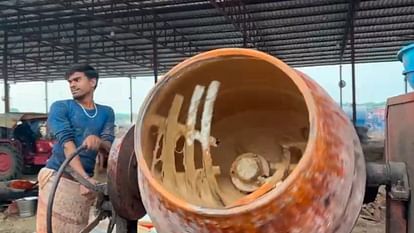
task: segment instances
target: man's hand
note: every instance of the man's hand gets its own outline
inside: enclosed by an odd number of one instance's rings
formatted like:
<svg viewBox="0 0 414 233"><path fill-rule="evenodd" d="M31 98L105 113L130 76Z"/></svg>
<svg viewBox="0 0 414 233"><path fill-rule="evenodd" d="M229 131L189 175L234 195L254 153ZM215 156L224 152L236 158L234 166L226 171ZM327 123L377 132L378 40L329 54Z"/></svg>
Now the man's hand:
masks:
<svg viewBox="0 0 414 233"><path fill-rule="evenodd" d="M84 196L89 199L93 199L95 196L95 195L94 191L91 190L81 184L80 185L80 193L83 197ZM88 181L94 185L98 184L97 183L97 181L95 179L91 178L87 178Z"/></svg>
<svg viewBox="0 0 414 233"><path fill-rule="evenodd" d="M100 146L102 141L101 140L98 136L93 135L89 135L91 136L86 137L82 145L86 146L87 151L88 150L92 150L96 151L98 150Z"/></svg>

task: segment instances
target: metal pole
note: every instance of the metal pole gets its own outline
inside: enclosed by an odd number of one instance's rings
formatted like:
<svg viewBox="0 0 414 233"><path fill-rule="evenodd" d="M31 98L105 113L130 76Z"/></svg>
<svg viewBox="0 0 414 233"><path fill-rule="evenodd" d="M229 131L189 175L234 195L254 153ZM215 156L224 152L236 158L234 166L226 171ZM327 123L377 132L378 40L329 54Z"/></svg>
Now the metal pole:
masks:
<svg viewBox="0 0 414 233"><path fill-rule="evenodd" d="M243 47L246 48L247 48L247 30L246 19L247 21L246 17L247 19L246 15L246 11L243 11L243 15L242 16L243 20L243 24L242 28L243 32Z"/></svg>
<svg viewBox="0 0 414 233"><path fill-rule="evenodd" d="M405 94L409 93L408 92L408 85L407 78L408 77L404 76L405 90Z"/></svg>
<svg viewBox="0 0 414 233"><path fill-rule="evenodd" d="M340 106L342 110L343 107L343 90L342 81L343 83L342 74L342 64L340 64L339 66L339 70L340 86L339 84L340 92Z"/></svg>
<svg viewBox="0 0 414 233"><path fill-rule="evenodd" d="M156 25L155 17L154 15L153 26L154 30L153 31L153 65L154 79L154 83L157 83L158 81L158 67L157 44Z"/></svg>
<svg viewBox="0 0 414 233"><path fill-rule="evenodd" d="M2 72L4 83L4 95L5 113L11 112L10 111L10 104L9 100L10 96L9 92L8 73L8 68L7 64L8 60L7 61L8 55L8 33L5 29L4 34L4 40L3 59L3 63Z"/></svg>
<svg viewBox="0 0 414 233"><path fill-rule="evenodd" d="M78 47L78 41L77 26L77 22L72 23L74 24L74 29L73 34L74 32L73 48L73 58L74 63L78 63L79 62Z"/></svg>
<svg viewBox="0 0 414 233"><path fill-rule="evenodd" d="M45 109L46 111L44 112L48 113L48 83L46 79L45 84Z"/></svg>
<svg viewBox="0 0 414 233"><path fill-rule="evenodd" d="M353 123L355 127L356 125L356 120L357 122L356 116L357 118L356 109L356 93L355 74L355 57L354 38L354 22L352 19L351 24L350 30L351 54L351 61L352 79L352 103Z"/></svg>
<svg viewBox="0 0 414 233"><path fill-rule="evenodd" d="M132 98L132 77L133 76L129 75L130 85L130 94L129 98L130 102L130 121L132 124L133 120L133 113Z"/></svg>

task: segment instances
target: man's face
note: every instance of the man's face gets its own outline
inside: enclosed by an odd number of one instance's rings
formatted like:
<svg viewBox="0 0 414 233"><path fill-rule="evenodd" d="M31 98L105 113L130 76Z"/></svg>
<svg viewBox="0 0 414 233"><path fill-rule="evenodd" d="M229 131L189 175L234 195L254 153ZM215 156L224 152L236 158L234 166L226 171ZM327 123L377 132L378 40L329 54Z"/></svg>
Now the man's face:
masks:
<svg viewBox="0 0 414 233"><path fill-rule="evenodd" d="M94 87L96 86L96 79L88 79L86 75L82 72L76 72L69 76L68 80L71 92L74 99L81 99L90 94L94 91Z"/></svg>

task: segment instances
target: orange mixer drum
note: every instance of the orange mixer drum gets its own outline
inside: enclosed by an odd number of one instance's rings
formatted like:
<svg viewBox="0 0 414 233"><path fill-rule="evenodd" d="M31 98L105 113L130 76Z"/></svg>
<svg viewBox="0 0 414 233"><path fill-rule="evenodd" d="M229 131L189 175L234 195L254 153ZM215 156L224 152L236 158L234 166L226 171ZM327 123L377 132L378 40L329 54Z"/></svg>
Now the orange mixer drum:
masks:
<svg viewBox="0 0 414 233"><path fill-rule="evenodd" d="M257 232L310 233L350 232L357 219L363 201L366 174L362 150L353 126L341 110L325 91L306 75L295 70L276 58L256 50L231 48L209 51L190 58L171 69L149 94L140 111L135 130L135 149L138 165L138 181L142 201L158 232L165 233Z"/></svg>

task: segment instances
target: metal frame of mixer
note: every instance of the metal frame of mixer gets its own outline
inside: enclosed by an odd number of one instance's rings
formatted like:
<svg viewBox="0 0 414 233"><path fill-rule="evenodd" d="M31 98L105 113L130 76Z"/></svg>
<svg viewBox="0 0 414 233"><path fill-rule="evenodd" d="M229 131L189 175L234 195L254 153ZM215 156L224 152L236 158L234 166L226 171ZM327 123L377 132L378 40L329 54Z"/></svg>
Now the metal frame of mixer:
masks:
<svg viewBox="0 0 414 233"><path fill-rule="evenodd" d="M367 163L367 189L366 198L368 202L373 200L369 197L374 197L380 185L386 185L386 233L392 233L396 232L403 233L414 232L414 202L410 199L414 194L413 186L414 188L414 158L412 154L414 150L414 120L414 93L388 98L386 110L386 126L384 163Z"/></svg>
<svg viewBox="0 0 414 233"><path fill-rule="evenodd" d="M414 232L414 202L409 199L414 195L414 190L411 188L414 187L414 158L412 154L414 150L414 120L414 93L410 93L390 98L387 102L386 121L385 154L385 164L390 164L397 163L404 164L405 168L405 179L396 179L394 185L389 185L387 189L386 212L386 233L400 232L403 233ZM395 191L404 195L404 198L394 198ZM388 177L393 177L389 173Z"/></svg>

